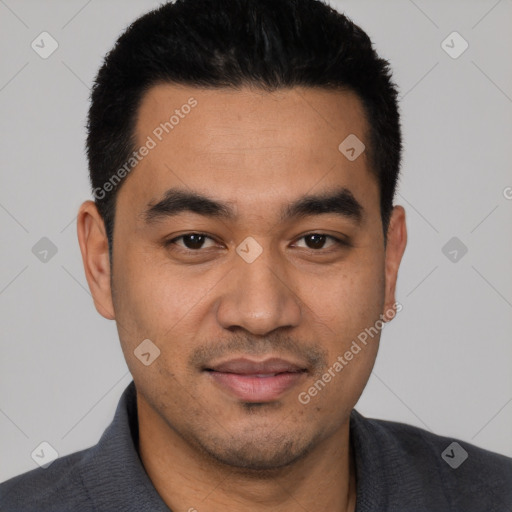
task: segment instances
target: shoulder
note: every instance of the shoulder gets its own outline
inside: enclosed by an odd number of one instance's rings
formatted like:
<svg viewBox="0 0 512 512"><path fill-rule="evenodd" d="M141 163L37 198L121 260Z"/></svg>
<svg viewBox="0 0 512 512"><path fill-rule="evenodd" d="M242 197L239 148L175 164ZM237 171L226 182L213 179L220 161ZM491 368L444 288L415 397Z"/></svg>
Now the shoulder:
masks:
<svg viewBox="0 0 512 512"><path fill-rule="evenodd" d="M374 440L374 447L379 446L381 465L387 468L388 472L400 480L403 487L413 492L422 489L424 494L429 492L433 495L432 502L446 504L448 510L505 510L512 507L512 458L486 450L459 439L435 434L424 429L398 422L366 418L355 411L352 417L357 425L359 444L365 438Z"/></svg>
<svg viewBox="0 0 512 512"><path fill-rule="evenodd" d="M80 475L80 468L84 460L88 458L92 448L89 448L57 459L46 468L38 468L14 477L0 484L0 509L8 511L39 512L51 511L56 512L74 510L84 511L93 509L92 505Z"/></svg>
<svg viewBox="0 0 512 512"><path fill-rule="evenodd" d="M420 456L425 456L427 460L434 458L445 473L452 475L454 469L465 468L469 469L478 467L493 471L503 471L508 483L512 483L512 458L476 446L463 440L433 433L421 428L398 422L373 419L367 419L373 428L394 439L398 444L404 454L414 460L421 460Z"/></svg>

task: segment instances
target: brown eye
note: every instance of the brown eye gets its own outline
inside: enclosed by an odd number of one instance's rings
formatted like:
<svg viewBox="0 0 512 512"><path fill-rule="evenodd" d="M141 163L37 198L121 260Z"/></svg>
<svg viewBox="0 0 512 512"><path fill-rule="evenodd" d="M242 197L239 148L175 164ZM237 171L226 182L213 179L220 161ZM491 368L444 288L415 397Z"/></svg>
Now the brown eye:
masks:
<svg viewBox="0 0 512 512"><path fill-rule="evenodd" d="M332 236L320 233L313 233L303 236L298 240L304 240L306 248L316 250L327 249L331 248L336 245L343 246L349 245L342 240ZM327 248L325 245L327 241L331 241L331 244L327 245Z"/></svg>
<svg viewBox="0 0 512 512"><path fill-rule="evenodd" d="M197 251L203 248L206 241L209 240L214 241L206 235L198 233L191 233L189 234L182 235L166 242L165 245L167 246L176 245L182 248L188 249L192 251ZM178 240L182 242L181 244L178 244Z"/></svg>
<svg viewBox="0 0 512 512"><path fill-rule="evenodd" d="M186 235L182 237L184 245L189 249L200 249L204 243L206 237L204 235L192 234L190 235Z"/></svg>
<svg viewBox="0 0 512 512"><path fill-rule="evenodd" d="M311 234L313 235L308 235L304 237L306 241L306 244L309 248L314 249L319 249L323 248L327 238L325 235L315 234Z"/></svg>

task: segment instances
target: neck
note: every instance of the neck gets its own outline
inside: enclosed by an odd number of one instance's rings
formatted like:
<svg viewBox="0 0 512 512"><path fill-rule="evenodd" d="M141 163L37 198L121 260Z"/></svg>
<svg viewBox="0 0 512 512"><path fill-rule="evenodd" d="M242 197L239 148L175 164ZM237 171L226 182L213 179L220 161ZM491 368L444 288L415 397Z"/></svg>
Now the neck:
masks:
<svg viewBox="0 0 512 512"><path fill-rule="evenodd" d="M164 502L172 510L221 512L227 510L236 510L241 512L294 511L301 509L316 512L328 510L343 512L355 511L356 493L355 462L349 439L349 418L335 434L321 442L307 455L289 466L269 471L255 471L227 466L216 461L180 436L143 400L138 399L139 443L139 453L147 474Z"/></svg>

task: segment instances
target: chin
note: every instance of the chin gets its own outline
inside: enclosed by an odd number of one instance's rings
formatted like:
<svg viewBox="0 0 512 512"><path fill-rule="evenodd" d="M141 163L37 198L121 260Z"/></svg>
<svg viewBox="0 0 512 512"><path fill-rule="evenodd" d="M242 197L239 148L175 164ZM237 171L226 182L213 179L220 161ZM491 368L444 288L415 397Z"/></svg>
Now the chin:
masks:
<svg viewBox="0 0 512 512"><path fill-rule="evenodd" d="M259 433L259 435L246 431L238 436L234 435L221 439L211 439L207 442L200 443L203 450L210 458L232 470L236 470L246 473L272 473L292 465L307 455L316 444L315 440L308 441L300 437L290 438L291 432L286 434L282 433L272 436L272 432Z"/></svg>

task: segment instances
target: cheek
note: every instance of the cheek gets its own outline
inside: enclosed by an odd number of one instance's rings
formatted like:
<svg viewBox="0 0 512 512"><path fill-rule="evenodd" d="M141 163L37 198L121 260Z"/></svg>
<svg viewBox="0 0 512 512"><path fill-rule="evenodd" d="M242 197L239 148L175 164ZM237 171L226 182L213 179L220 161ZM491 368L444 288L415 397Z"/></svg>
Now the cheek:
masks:
<svg viewBox="0 0 512 512"><path fill-rule="evenodd" d="M221 277L211 273L178 269L163 258L157 258L155 254L134 248L127 247L120 257L115 260L114 277L116 318L124 325L128 325L134 344L136 340L148 338L167 349L171 347L179 348L172 340L182 340L187 343L194 332L192 327L197 326L198 315L203 314L215 284Z"/></svg>
<svg viewBox="0 0 512 512"><path fill-rule="evenodd" d="M131 244L127 243L120 247L114 257L113 278L114 302L116 314L116 320L124 326L129 326L129 336L134 338L133 342L140 338L156 339L158 332L166 327L170 328L180 312L179 308L183 305L177 286L166 278L161 269L162 264L156 262L146 253ZM124 337L125 341L127 337L126 331Z"/></svg>
<svg viewBox="0 0 512 512"><path fill-rule="evenodd" d="M156 262L140 251L135 249L123 251L120 257L115 260L114 273L114 303L120 341L127 365L139 384L145 384L154 389L158 382L172 380L175 372L180 370L184 347L191 343L189 339L193 334L188 317L197 303L199 291L192 286L186 286L186 281L170 271L162 262ZM150 352L152 358L156 346L159 351L158 356L147 366L137 356L137 349L145 339L151 340L152 345L143 352Z"/></svg>
<svg viewBox="0 0 512 512"><path fill-rule="evenodd" d="M356 404L367 383L375 362L378 350L382 323L380 319L384 302L384 281L382 267L375 261L373 265L355 266L324 283L324 287L315 286L310 297L317 323L316 332L325 333L323 344L328 353L327 366L321 375L316 375L302 391L300 402L310 401L307 405L310 414L323 416L327 411L332 411L333 403L342 404L347 407L345 411L339 410L330 420L335 426L341 417Z"/></svg>
<svg viewBox="0 0 512 512"><path fill-rule="evenodd" d="M378 349L382 323L380 316L384 303L384 268L382 263L375 255L368 258L360 257L322 283L317 282L311 290L309 300L313 319L318 324L314 331L325 333L323 344L328 353L326 376L329 382L315 401L316 405L323 406L337 400L342 395L355 404L366 384L374 364Z"/></svg>
<svg viewBox="0 0 512 512"><path fill-rule="evenodd" d="M346 288L347 293L344 294L345 303L352 314L351 324L359 330L373 325L381 312L384 304L385 292L385 282L384 267L382 263L375 260L372 264L362 266L354 271L348 280L349 283Z"/></svg>
<svg viewBox="0 0 512 512"><path fill-rule="evenodd" d="M357 335L360 330L374 323L383 309L385 285L384 266L381 260L372 255L367 258L356 256L352 260L320 279L308 279L297 277L303 281L301 287L304 300L318 319L331 328L333 333L340 334L342 339L351 336Z"/></svg>

